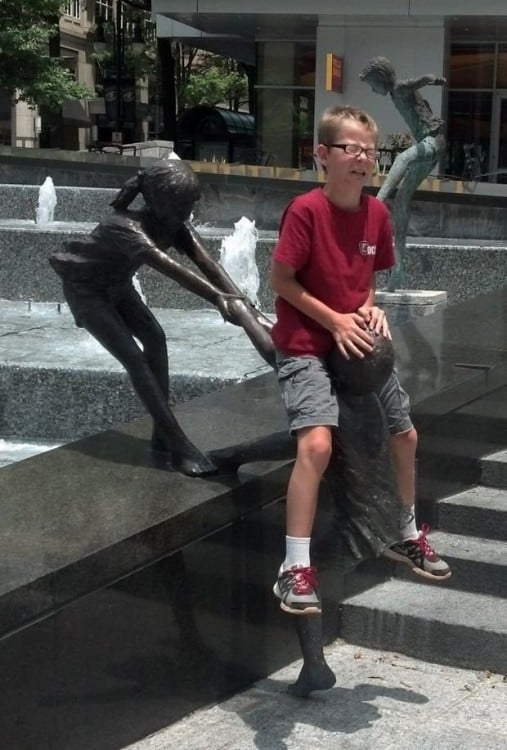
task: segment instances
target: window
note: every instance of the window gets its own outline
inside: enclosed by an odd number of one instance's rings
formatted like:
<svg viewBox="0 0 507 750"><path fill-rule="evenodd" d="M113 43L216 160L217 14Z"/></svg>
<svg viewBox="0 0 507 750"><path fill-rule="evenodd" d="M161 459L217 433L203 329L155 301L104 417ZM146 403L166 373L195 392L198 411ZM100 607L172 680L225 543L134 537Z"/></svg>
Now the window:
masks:
<svg viewBox="0 0 507 750"><path fill-rule="evenodd" d="M96 0L95 7L95 20L102 19L105 21L113 21L113 0Z"/></svg>
<svg viewBox="0 0 507 750"><path fill-rule="evenodd" d="M315 72L315 45L298 42L277 42L258 43L258 79L256 88L256 126L259 163L268 165L301 168L313 168L313 132Z"/></svg>
<svg viewBox="0 0 507 750"><path fill-rule="evenodd" d="M81 14L81 0L68 0L65 5L64 10L64 14L75 19L79 19Z"/></svg>
<svg viewBox="0 0 507 750"><path fill-rule="evenodd" d="M495 56L495 44L482 44L466 45L456 44L451 46L449 86L452 89L491 89L494 84Z"/></svg>
<svg viewBox="0 0 507 750"><path fill-rule="evenodd" d="M294 42L279 42L271 43L267 42L259 45L259 65L258 84L262 86L302 86L315 87L315 46Z"/></svg>
<svg viewBox="0 0 507 750"><path fill-rule="evenodd" d="M498 50L497 73L497 88L507 89L507 45L501 43Z"/></svg>

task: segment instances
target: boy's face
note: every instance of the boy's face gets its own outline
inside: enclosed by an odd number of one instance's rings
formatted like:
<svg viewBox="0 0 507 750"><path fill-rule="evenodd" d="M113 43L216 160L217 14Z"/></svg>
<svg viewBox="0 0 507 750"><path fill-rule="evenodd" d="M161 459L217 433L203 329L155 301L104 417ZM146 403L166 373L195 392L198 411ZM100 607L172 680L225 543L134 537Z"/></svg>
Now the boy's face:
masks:
<svg viewBox="0 0 507 750"><path fill-rule="evenodd" d="M317 155L322 165L327 169L327 182L330 187L339 186L361 189L370 181L375 164L375 158L369 158L364 150L358 155L350 155L342 148L337 147L336 144L344 145L353 144L362 148L375 151L377 147L374 133L369 130L366 125L352 119L341 120L340 125L332 142L335 146L328 144L320 144L317 148Z"/></svg>

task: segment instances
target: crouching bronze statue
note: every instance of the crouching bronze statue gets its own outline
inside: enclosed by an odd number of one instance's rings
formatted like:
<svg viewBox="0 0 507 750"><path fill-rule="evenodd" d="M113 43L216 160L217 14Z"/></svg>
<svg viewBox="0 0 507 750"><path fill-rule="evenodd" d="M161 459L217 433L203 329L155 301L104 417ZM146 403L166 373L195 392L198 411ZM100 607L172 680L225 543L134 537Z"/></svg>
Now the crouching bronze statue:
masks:
<svg viewBox="0 0 507 750"><path fill-rule="evenodd" d="M224 319L243 327L266 361L272 362L272 347L269 332L270 322L251 305L225 271L206 251L197 233L188 222L193 206L200 196L199 184L193 171L182 161L168 160L159 162L128 180L112 203L115 212L103 218L87 238L63 243L63 249L51 256L50 263L62 279L64 295L79 327L84 327L124 366L138 395L153 419L152 448L163 453L167 468L192 476L203 476L217 472L214 462L197 448L184 433L169 405L169 379L168 356L164 331L133 285L133 275L145 263L218 308ZM166 251L172 246L190 259L205 276L200 275L169 256ZM145 204L138 210L129 210L129 205L140 192Z"/></svg>

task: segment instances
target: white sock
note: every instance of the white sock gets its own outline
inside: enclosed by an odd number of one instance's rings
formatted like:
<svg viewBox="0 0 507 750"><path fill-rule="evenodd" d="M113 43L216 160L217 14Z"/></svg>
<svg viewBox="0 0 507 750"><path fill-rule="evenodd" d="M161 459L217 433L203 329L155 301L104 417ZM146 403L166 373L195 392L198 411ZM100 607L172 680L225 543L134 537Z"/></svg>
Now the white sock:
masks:
<svg viewBox="0 0 507 750"><path fill-rule="evenodd" d="M416 524L415 515L415 505L409 506L402 506L399 518L399 527L402 541L409 539L417 539L419 535Z"/></svg>
<svg viewBox="0 0 507 750"><path fill-rule="evenodd" d="M286 556L282 566L283 570L287 570L294 565L307 567L310 566L310 542L311 538L305 538L286 536Z"/></svg>

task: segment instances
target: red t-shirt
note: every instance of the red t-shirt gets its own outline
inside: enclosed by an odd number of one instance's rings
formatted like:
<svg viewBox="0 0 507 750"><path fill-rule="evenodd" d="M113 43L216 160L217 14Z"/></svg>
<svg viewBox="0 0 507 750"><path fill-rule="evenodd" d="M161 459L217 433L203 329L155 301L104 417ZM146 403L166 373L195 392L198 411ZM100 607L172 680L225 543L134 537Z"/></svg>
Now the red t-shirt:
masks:
<svg viewBox="0 0 507 750"><path fill-rule="evenodd" d="M395 262L392 228L388 211L384 203L366 194L362 194L360 209L355 212L345 211L335 206L326 196L320 187L296 198L290 203L282 216L279 239L273 255L275 261L288 265L296 270L296 278L307 291L337 312L346 313L354 312L367 300L373 273L393 266ZM271 333L276 348L286 356L311 355L322 357L328 354L334 343L331 333L279 296L275 301L276 322Z"/></svg>

